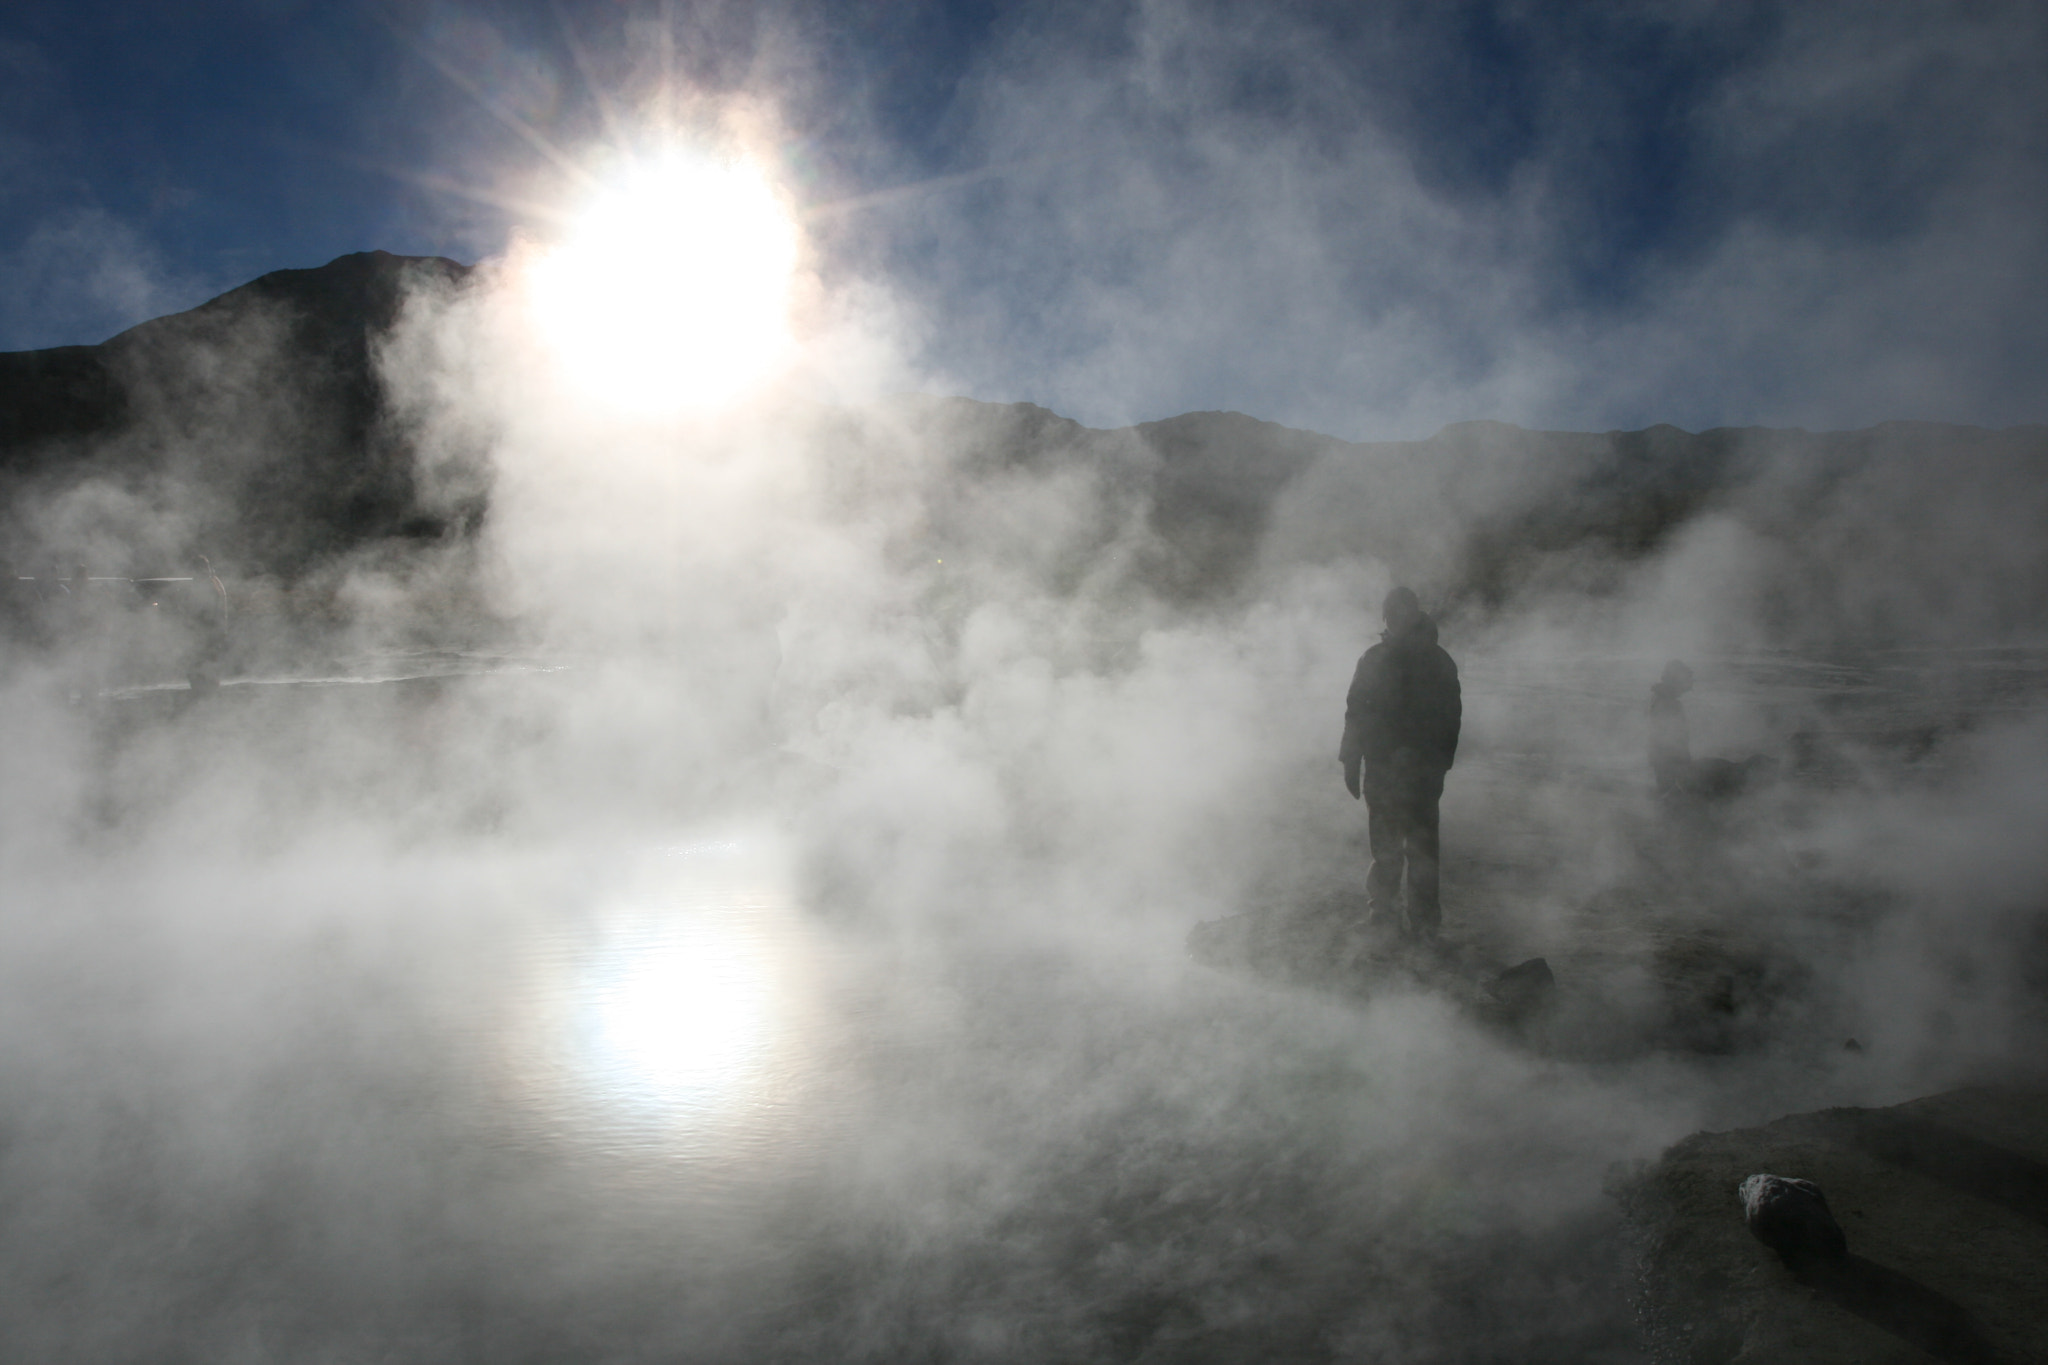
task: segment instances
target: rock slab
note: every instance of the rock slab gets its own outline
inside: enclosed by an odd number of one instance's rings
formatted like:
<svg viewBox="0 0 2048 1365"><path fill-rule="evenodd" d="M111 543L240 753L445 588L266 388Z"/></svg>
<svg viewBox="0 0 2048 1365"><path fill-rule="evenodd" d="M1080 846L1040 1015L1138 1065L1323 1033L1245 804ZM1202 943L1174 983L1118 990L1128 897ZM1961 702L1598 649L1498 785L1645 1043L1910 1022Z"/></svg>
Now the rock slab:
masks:
<svg viewBox="0 0 2048 1365"><path fill-rule="evenodd" d="M1970 1365L2048 1361L2048 1092L1975 1086L1882 1109L1833 1109L1787 1117L1758 1128L1690 1136L1619 1189L1638 1241L1638 1311L1653 1360L1663 1365ZM1773 1223L1755 1235L1744 1205L1754 1193L1760 1210L1795 1211L1797 1184L1812 1184L1845 1234L1842 1255L1785 1258L1776 1253L1785 1233ZM1779 1187L1747 1185L1759 1171L1799 1173ZM1826 1236L1808 1223L1792 1235L1807 1241Z"/></svg>

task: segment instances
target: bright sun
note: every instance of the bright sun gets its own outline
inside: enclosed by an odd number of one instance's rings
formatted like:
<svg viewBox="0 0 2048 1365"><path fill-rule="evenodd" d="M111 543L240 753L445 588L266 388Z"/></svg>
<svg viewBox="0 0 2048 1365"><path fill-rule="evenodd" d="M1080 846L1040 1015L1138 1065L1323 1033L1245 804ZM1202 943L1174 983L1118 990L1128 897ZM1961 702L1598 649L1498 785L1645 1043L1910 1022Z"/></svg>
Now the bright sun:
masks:
<svg viewBox="0 0 2048 1365"><path fill-rule="evenodd" d="M791 347L788 311L799 246L797 226L768 178L753 164L675 152L631 163L585 205L565 238L537 259L528 281L539 331L577 387L615 406L646 415L720 406L742 397L773 373Z"/></svg>

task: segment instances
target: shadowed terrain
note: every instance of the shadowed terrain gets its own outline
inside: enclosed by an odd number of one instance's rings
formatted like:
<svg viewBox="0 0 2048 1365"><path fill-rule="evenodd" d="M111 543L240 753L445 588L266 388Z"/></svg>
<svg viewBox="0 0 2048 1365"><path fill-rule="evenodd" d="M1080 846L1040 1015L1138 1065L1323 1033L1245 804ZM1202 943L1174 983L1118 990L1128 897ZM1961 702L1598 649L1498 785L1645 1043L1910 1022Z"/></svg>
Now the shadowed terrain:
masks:
<svg viewBox="0 0 2048 1365"><path fill-rule="evenodd" d="M1547 594L1610 595L1637 565L1709 526L1741 543L1759 641L1800 648L1979 642L2033 629L2048 580L2048 550L2033 530L2048 518L2048 429L1897 423L1842 434L1753 429L1536 432L1491 422L1460 422L1423 441L1352 443L1231 413L1194 413L1111 431L1089 429L1038 407L908 398L866 413L815 413L819 439L842 447L831 467L846 512L904 489L903 449L933 452L912 462L926 511L901 550L965 563L1027 549L985 516L991 497L1063 480L1087 491L1093 513L1055 544L1028 547L1038 580L1060 592L1108 579L1180 608L1237 600L1263 589L1276 569L1368 555L1429 590L1450 615L1494 616ZM412 293L446 301L472 276L456 262L371 252L266 276L191 311L143 324L99 345L0 355L0 492L7 500L16 561L129 558L106 572L156 573L203 550L248 572L296 577L378 545L473 537L490 510L490 471L476 456L453 492L423 493L417 474L424 414L394 405L378 363Z"/></svg>
<svg viewBox="0 0 2048 1365"><path fill-rule="evenodd" d="M1419 442L1351 443L1219 412L1096 431L1034 406L913 397L831 407L791 397L701 428L580 415L491 368L485 281L449 264L366 255L276 277L98 347L6 359L10 550L22 643L5 662L1 1081L10 1109L0 1259L20 1286L13 1336L36 1359L138 1357L166 1339L191 1358L1623 1362L1643 1359L1612 1173L1683 1138L1824 1104L1867 1106L2039 1067L2046 937L2039 932L2044 433L1897 424L1863 432L1547 433L1466 422ZM1350 954L1341 930L1363 883L1365 823L1334 762L1346 680L1395 579L1422 591L1462 676L1465 728L1443 798L1446 961ZM2011 1338L1979 1290L1851 1227L1848 1270L1810 1289L1841 1328L1969 1357ZM2040 1154L1990 1124L1942 1114L1827 1138L1857 1161L2034 1219ZM1654 799L1643 753L1645 689L1673 653L1695 663L1694 753L1763 758L1754 788L1680 808ZM1701 1183L1700 1244L1729 1253L1735 1173ZM1861 1175L1812 1173L1850 1211Z"/></svg>
<svg viewBox="0 0 2048 1365"><path fill-rule="evenodd" d="M2041 1093L1981 1087L1954 1091L1883 1109L1833 1109L1784 1118L1760 1128L1697 1135L1671 1148L1630 1187L1625 1197L1645 1249L1642 1305L1656 1360L1695 1365L1728 1362L1941 1361L1948 1365L2038 1361L2048 1328L2048 1100ZM1735 1204L1735 1184L1755 1171L1809 1178L1822 1186L1848 1237L1849 1258L1838 1266L1791 1269L1747 1233Z"/></svg>
<svg viewBox="0 0 2048 1365"><path fill-rule="evenodd" d="M135 557L179 559L201 546L223 560L296 576L331 558L387 538L430 539L475 523L481 507L426 508L415 494L413 445L388 412L377 354L412 289L456 289L471 271L453 261L367 252L342 257L319 269L276 271L187 312L143 323L99 345L0 354L0 485L9 501L18 559L90 549L102 557L125 536ZM35 519L47 502L90 480L132 496L140 508L88 533L92 546L46 544ZM140 521L149 515L172 524L143 535Z"/></svg>

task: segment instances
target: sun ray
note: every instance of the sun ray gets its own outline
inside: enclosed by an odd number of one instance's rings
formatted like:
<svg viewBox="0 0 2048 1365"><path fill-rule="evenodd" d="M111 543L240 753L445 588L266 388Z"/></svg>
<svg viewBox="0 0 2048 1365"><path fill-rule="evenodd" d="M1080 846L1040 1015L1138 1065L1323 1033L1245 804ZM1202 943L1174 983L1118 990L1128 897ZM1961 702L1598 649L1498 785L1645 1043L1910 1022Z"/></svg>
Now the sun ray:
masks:
<svg viewBox="0 0 2048 1365"><path fill-rule="evenodd" d="M823 217L904 202L998 178L1028 168L1050 163L1057 158L1041 157L979 167L966 171L942 175L806 205L803 211L806 217Z"/></svg>
<svg viewBox="0 0 2048 1365"><path fill-rule="evenodd" d="M551 0L550 6L566 46L603 120L608 135L615 144L624 145L628 139L624 116L595 71L588 52L560 0Z"/></svg>
<svg viewBox="0 0 2048 1365"><path fill-rule="evenodd" d="M557 168L579 183L590 183L590 173L524 118L504 106L457 66L443 58L430 44L409 33L394 23L387 21L387 27L406 45L459 89L470 96L488 115L531 147Z"/></svg>
<svg viewBox="0 0 2048 1365"><path fill-rule="evenodd" d="M570 215L558 205L534 198L511 195L485 187L470 184L445 175L387 164L338 150L320 149L332 159L392 179L473 202L498 208L523 220L568 223Z"/></svg>

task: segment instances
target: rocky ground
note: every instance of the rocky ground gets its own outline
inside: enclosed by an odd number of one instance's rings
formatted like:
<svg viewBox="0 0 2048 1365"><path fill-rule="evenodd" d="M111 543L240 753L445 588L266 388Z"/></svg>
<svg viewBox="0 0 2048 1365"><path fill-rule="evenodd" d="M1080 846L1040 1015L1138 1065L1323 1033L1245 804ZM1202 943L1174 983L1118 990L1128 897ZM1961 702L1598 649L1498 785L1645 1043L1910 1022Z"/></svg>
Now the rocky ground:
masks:
<svg viewBox="0 0 2048 1365"><path fill-rule="evenodd" d="M1833 1109L1783 1118L1759 1128L1696 1134L1615 1186L1637 1241L1637 1310L1648 1358L1666 1365L1940 1362L1956 1365L2048 1361L2048 1092L1973 1087L1882 1109ZM1380 992L1423 989L1448 997L1507 1042L1564 1061L1597 1065L1654 1051L1716 1065L1750 1059L1784 1077L1784 1066L1822 1068L1824 1051L1853 1067L1866 1045L1840 1035L1843 1021L1810 959L1815 942L1870 913L1851 899L1792 921L1704 915L1697 898L1674 909L1645 874L1593 897L1557 933L1538 971L1502 935L1468 923L1435 952L1360 942L1345 926L1342 906L1248 914L1199 926L1189 944L1198 959L1361 999ZM1815 1181L1847 1233L1849 1258L1839 1265L1793 1269L1747 1231L1737 1188L1747 1176L1763 1172Z"/></svg>
<svg viewBox="0 0 2048 1365"><path fill-rule="evenodd" d="M2048 1093L1971 1087L1883 1109L1833 1109L1787 1117L1759 1128L1695 1135L1674 1146L1623 1190L1624 1203L1643 1244L1639 1306L1654 1360L1675 1365L1790 1365L2018 1362L2048 1360ZM1846 1262L1795 1269L1747 1232L1736 1193L1738 1182L1759 1171L1802 1178L1819 1185L1848 1239Z"/></svg>
<svg viewBox="0 0 2048 1365"><path fill-rule="evenodd" d="M1439 941L1426 947L1360 932L1366 911L1356 886L1340 886L1195 926L1188 939L1191 954L1208 965L1361 999L1384 992L1421 989L1444 995L1518 1045L1564 1060L1599 1064L1662 1052L1703 1056L1772 1055L1824 1066L1859 1048L1853 1016L1836 998L1830 971L1881 918L1887 906L1879 889L1794 864L1778 848L1764 854L1753 830L1729 829L1719 812L1658 812L1638 798L1610 797L1606 816L1622 849L1603 874L1572 887L1570 875L1540 864L1540 851L1571 846L1579 837L1541 828L1526 809L1488 809L1478 847L1445 868L1445 924ZM1551 904L1534 914L1526 903L1530 886L1550 887Z"/></svg>
<svg viewBox="0 0 2048 1365"><path fill-rule="evenodd" d="M1447 999L1505 1043L1566 1065L1602 1069L1648 1059L1718 1088L1735 1122L1773 1112L1770 1097L1858 1094L1858 1075L1895 1074L1878 1014L1846 984L1846 970L1900 912L1899 893L1805 835L1856 774L1804 774L1722 808L1672 810L1600 773L1520 772L1511 756L1490 755L1462 774L1458 856L1446 859L1444 941L1429 950L1361 937L1356 885L1288 897L1193 929L1189 951L1208 965L1353 999L1421 990ZM1978 1085L1886 1108L1830 1108L1735 1131L1698 1133L1613 1183L1632 1232L1641 1349L1663 1365L1937 1361L1955 1365L2048 1361L2048 1091ZM1748 1232L1737 1186L1759 1172L1816 1182L1847 1235L1846 1261L1793 1267ZM1895 791L1944 779L1916 771L1895 745L1871 747L1863 765ZM1350 881L1363 869L1364 849L1355 848Z"/></svg>

